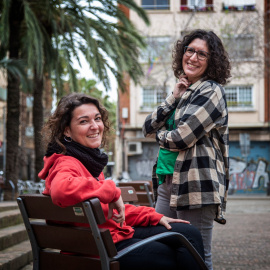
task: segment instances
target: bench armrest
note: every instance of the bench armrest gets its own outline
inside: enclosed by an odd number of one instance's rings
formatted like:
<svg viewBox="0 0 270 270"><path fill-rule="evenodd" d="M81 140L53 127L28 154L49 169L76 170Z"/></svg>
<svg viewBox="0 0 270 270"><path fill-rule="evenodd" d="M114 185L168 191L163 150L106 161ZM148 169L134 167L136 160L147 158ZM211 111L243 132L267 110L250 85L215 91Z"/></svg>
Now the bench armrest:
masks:
<svg viewBox="0 0 270 270"><path fill-rule="evenodd" d="M127 247L119 251L117 255L112 258L116 260L130 252L139 247L145 244L164 238L172 236L176 236L182 244L186 247L203 270L208 270L207 266L206 266L204 261L198 252L186 238L186 237L179 233L173 232L166 232L164 233L160 233L160 234L149 237Z"/></svg>

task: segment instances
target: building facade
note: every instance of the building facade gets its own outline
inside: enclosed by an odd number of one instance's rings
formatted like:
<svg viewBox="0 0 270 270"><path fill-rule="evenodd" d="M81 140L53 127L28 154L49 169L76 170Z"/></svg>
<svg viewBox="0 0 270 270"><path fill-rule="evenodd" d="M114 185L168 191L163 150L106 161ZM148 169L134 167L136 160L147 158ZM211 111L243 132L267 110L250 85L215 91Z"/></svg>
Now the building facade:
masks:
<svg viewBox="0 0 270 270"><path fill-rule="evenodd" d="M21 92L20 95L20 104L21 102L20 111L20 125L19 132L20 130L19 139L18 166L20 167L19 174L19 179L33 179L34 175L34 144L32 119L33 115L32 112L33 98L31 95ZM7 109L7 78L5 74L0 71L0 174L1 176L4 172L6 164L6 131Z"/></svg>
<svg viewBox="0 0 270 270"><path fill-rule="evenodd" d="M146 39L148 45L147 49L141 52L140 61L144 69L145 75L142 79L140 84L136 85L126 77L128 88L124 94L119 92L119 129L116 147L116 175L121 178L122 172L126 172L132 180L151 180L152 167L155 162L158 151L158 145L154 140L143 138L142 127L145 119L173 88L176 81L171 68L171 51L174 42L186 33L198 28L214 31L222 40L230 56L232 67L232 78L225 88L229 112L230 148L230 172L231 178L230 193L265 192L269 181L270 161L270 107L269 82L270 66L268 62L269 58L269 5L266 0L164 0L137 0L136 2L146 10L150 19L151 25L147 27L134 12L126 10L126 13Z"/></svg>

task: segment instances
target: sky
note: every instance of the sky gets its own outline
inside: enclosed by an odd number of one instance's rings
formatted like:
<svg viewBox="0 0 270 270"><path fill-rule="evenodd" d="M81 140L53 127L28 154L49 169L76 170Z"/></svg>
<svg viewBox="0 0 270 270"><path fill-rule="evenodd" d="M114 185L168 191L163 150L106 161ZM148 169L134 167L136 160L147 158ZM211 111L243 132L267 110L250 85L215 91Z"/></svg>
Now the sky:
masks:
<svg viewBox="0 0 270 270"><path fill-rule="evenodd" d="M112 73L108 70L109 78L110 76L111 89L105 89L104 85L103 85L91 71L87 62L81 52L79 52L80 61L82 67L80 67L77 61L74 61L74 66L79 72L78 77L89 79L93 79L97 81L97 85L96 85L99 90L101 90L106 93L110 96L110 101L117 101L117 83ZM104 13L100 13L99 16L102 16L104 20L105 19L109 21L113 22L115 19L110 16L108 16ZM102 7L102 5L98 0L91 4ZM95 15L89 14L87 15L92 17L95 18ZM109 59L110 64L113 66L113 64ZM87 5L87 3L83 1L85 5Z"/></svg>
<svg viewBox="0 0 270 270"><path fill-rule="evenodd" d="M74 68L76 68L79 72L79 74L77 76L80 78L93 79L97 81L97 85L96 85L98 89L103 91L103 92L108 94L110 98L110 101L117 101L117 84L116 80L110 71L108 71L109 77L110 77L111 89L107 89L107 92L104 86L97 78L92 72L90 68L83 55L82 54L78 57L80 57L81 65L82 66L81 68L77 62L78 61L74 61Z"/></svg>

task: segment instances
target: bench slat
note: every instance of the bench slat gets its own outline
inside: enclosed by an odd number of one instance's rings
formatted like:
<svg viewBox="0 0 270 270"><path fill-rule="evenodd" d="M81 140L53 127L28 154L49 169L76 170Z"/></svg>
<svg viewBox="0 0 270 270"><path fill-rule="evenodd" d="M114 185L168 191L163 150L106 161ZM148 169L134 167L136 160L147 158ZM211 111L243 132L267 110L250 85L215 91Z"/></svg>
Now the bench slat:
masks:
<svg viewBox="0 0 270 270"><path fill-rule="evenodd" d="M70 222L81 223L87 223L88 225L88 220L85 213L81 202L71 207L67 207L63 208L53 204L50 196L48 196L37 194L28 194L28 196L22 196L27 213L29 218L50 220ZM97 209L94 214L98 224L102 224L106 221L101 207L98 201L95 206Z"/></svg>
<svg viewBox="0 0 270 270"><path fill-rule="evenodd" d="M32 226L38 245L42 248L50 248L55 249L64 250L68 252L72 252L86 254L93 256L97 256L99 254L96 245L91 245L88 243L95 242L90 228L65 226L49 225L45 223L31 222ZM115 256L117 253L115 246L112 240L111 235L109 230L101 230L101 236L103 240L106 247L109 248L111 256Z"/></svg>
<svg viewBox="0 0 270 270"><path fill-rule="evenodd" d="M98 259L82 256L66 255L54 252L44 250L46 251L40 251L40 266L39 270L88 270L93 269L98 270L102 270L100 260ZM110 263L110 270L118 270L119 268L119 262L115 261L111 262Z"/></svg>
<svg viewBox="0 0 270 270"><path fill-rule="evenodd" d="M139 201L138 200L137 194L135 190L132 186L123 186L125 187L120 187L121 191L121 195L124 202L134 203Z"/></svg>
<svg viewBox="0 0 270 270"><path fill-rule="evenodd" d="M133 187L136 192L138 199L138 204L142 206L145 206L154 207L154 199L152 186L152 182L150 181L141 181L133 180L135 181L125 182L124 183L120 182L118 184L121 189L124 188L129 187L129 186Z"/></svg>

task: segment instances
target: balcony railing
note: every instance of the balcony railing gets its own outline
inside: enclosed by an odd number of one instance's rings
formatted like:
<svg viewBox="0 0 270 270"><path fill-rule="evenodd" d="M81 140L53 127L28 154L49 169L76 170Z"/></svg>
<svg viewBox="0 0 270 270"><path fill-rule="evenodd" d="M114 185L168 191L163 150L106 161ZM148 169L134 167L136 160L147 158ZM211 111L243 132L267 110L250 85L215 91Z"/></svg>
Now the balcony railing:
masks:
<svg viewBox="0 0 270 270"><path fill-rule="evenodd" d="M214 8L213 4L209 5L206 5L202 7L197 6L183 5L180 6L180 10L183 12L194 12L192 11L201 12L209 12L214 10Z"/></svg>
<svg viewBox="0 0 270 270"><path fill-rule="evenodd" d="M256 5L225 5L223 2L223 11L255 11L256 9Z"/></svg>

